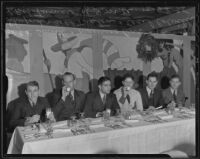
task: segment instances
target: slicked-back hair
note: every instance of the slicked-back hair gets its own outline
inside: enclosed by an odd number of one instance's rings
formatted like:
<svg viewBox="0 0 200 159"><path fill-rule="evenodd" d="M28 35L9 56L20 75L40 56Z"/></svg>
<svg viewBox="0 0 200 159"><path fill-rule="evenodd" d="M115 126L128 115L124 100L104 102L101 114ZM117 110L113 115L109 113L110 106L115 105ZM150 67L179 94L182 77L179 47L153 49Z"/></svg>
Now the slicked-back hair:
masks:
<svg viewBox="0 0 200 159"><path fill-rule="evenodd" d="M70 74L73 78L74 81L76 78L76 77L73 73L69 72L65 72L63 75L63 78L61 79L64 79L64 76L70 76Z"/></svg>
<svg viewBox="0 0 200 159"><path fill-rule="evenodd" d="M147 79L148 81L150 77L155 77L157 81L158 79L158 75L157 74L153 72L154 73L149 73L147 77Z"/></svg>
<svg viewBox="0 0 200 159"><path fill-rule="evenodd" d="M28 87L29 86L34 86L38 87L39 90L39 83L36 81L31 81L27 83L26 86L26 91Z"/></svg>
<svg viewBox="0 0 200 159"><path fill-rule="evenodd" d="M100 77L98 81L98 85L102 85L105 81L111 81L109 77L105 76L101 76L103 77Z"/></svg>
<svg viewBox="0 0 200 159"><path fill-rule="evenodd" d="M171 76L170 80L174 79L175 78L179 79L179 81L181 81L180 76L176 74L175 74Z"/></svg>
<svg viewBox="0 0 200 159"><path fill-rule="evenodd" d="M134 76L132 76L132 75L128 73L123 76L123 80L124 82L127 78L131 78L134 82Z"/></svg>

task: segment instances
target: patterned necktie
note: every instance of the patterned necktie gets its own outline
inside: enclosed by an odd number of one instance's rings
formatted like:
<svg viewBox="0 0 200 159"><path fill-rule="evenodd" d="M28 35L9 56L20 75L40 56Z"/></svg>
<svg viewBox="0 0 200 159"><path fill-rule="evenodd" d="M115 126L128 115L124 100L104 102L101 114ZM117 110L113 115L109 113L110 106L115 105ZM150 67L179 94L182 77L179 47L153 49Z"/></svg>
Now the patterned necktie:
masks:
<svg viewBox="0 0 200 159"><path fill-rule="evenodd" d="M71 93L71 91L68 96L69 96L70 101L72 104L73 106L74 104L74 102L73 97Z"/></svg>
<svg viewBox="0 0 200 159"><path fill-rule="evenodd" d="M130 98L129 93L126 97L129 104L130 104Z"/></svg>
<svg viewBox="0 0 200 159"><path fill-rule="evenodd" d="M105 105L106 101L106 95L104 95L102 100L104 105Z"/></svg>

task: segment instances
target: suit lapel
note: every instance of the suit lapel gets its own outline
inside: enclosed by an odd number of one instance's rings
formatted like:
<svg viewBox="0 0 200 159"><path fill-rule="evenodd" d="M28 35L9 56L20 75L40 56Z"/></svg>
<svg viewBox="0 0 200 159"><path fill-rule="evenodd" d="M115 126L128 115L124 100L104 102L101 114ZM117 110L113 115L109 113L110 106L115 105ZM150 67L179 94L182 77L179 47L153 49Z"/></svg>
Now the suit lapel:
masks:
<svg viewBox="0 0 200 159"><path fill-rule="evenodd" d="M78 100L79 96L78 93L75 89L74 92L74 96L75 108L77 107L79 99Z"/></svg>
<svg viewBox="0 0 200 159"><path fill-rule="evenodd" d="M96 96L96 100L102 105L103 105L103 102L99 92L98 92ZM106 99L107 101L107 98Z"/></svg>
<svg viewBox="0 0 200 159"><path fill-rule="evenodd" d="M169 96L170 97L168 98L173 99L173 95L170 88L168 88L168 91L167 89Z"/></svg>

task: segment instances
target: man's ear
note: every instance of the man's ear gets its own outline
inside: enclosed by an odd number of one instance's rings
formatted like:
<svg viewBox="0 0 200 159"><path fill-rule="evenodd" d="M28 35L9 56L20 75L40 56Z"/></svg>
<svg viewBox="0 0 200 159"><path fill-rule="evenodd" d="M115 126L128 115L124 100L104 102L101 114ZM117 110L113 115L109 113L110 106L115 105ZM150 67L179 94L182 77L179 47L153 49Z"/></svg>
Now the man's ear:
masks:
<svg viewBox="0 0 200 159"><path fill-rule="evenodd" d="M98 85L99 90L102 88L100 87L102 86Z"/></svg>

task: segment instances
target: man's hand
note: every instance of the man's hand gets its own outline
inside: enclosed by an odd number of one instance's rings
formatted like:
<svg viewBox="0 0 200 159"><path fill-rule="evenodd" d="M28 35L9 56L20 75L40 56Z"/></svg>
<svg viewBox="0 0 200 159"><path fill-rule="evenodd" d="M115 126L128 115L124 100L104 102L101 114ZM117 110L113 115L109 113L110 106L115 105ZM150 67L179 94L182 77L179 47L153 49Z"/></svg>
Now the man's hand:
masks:
<svg viewBox="0 0 200 159"><path fill-rule="evenodd" d="M77 118L76 115L74 115L70 116L71 121L72 120L75 120Z"/></svg>
<svg viewBox="0 0 200 159"><path fill-rule="evenodd" d="M176 104L173 100L172 102L171 102L166 106L169 108L175 108Z"/></svg>
<svg viewBox="0 0 200 159"><path fill-rule="evenodd" d="M53 122L56 122L56 120L52 111L48 116L48 119Z"/></svg>
<svg viewBox="0 0 200 159"><path fill-rule="evenodd" d="M120 109L116 109L116 115L115 113L116 116L120 115Z"/></svg>
<svg viewBox="0 0 200 159"><path fill-rule="evenodd" d="M145 111L149 112L153 112L157 109L153 106L149 106L149 108Z"/></svg>
<svg viewBox="0 0 200 159"><path fill-rule="evenodd" d="M103 113L101 112L97 112L96 117L99 118L97 117L102 117L103 115Z"/></svg>
<svg viewBox="0 0 200 159"><path fill-rule="evenodd" d="M40 115L36 115L38 114L34 115L31 117L27 117L24 124L25 126L30 125L34 123L37 123L40 119Z"/></svg>
<svg viewBox="0 0 200 159"><path fill-rule="evenodd" d="M62 100L65 101L66 96L69 95L70 90L71 89L65 86L63 86L62 89Z"/></svg>
<svg viewBox="0 0 200 159"><path fill-rule="evenodd" d="M37 123L40 119L40 115L36 114L37 115L33 115L31 118L32 123Z"/></svg>

